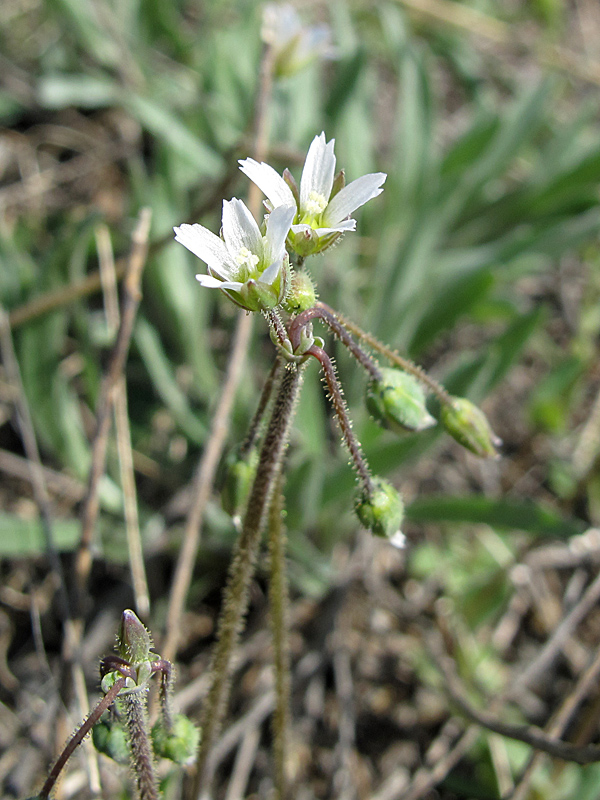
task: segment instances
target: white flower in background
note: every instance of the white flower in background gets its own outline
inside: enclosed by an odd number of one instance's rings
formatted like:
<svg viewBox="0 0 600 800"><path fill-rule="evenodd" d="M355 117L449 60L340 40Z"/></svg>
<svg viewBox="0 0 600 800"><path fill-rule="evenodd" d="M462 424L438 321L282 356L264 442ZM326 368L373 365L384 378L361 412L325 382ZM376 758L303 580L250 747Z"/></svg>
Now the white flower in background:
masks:
<svg viewBox="0 0 600 800"><path fill-rule="evenodd" d="M294 180L286 169L282 178L269 164L248 158L239 162L241 171L255 183L266 196L272 208L294 204L296 211L288 240L291 247L302 257L321 251L330 246L343 232L356 230L356 221L349 216L358 208L382 192L382 185L387 177L385 173L373 173L365 175L344 186L344 177L342 171L334 178L335 167L334 140L327 142L322 132L313 140L308 151L301 178L299 192Z"/></svg>
<svg viewBox="0 0 600 800"><path fill-rule="evenodd" d="M274 307L283 301L289 286L289 261L285 246L286 239L295 211L295 206L282 204L267 217L265 236L261 235L257 222L243 202L235 198L223 202L221 238L199 224L183 224L175 229L175 239L207 264L209 274L195 276L204 287L220 289L238 305L249 311L263 311Z"/></svg>
<svg viewBox="0 0 600 800"><path fill-rule="evenodd" d="M277 77L282 77L292 75L317 58L335 58L335 51L331 43L331 32L329 26L322 24L305 27L295 9L289 4L268 3L263 10L262 40L274 49L274 72Z"/></svg>

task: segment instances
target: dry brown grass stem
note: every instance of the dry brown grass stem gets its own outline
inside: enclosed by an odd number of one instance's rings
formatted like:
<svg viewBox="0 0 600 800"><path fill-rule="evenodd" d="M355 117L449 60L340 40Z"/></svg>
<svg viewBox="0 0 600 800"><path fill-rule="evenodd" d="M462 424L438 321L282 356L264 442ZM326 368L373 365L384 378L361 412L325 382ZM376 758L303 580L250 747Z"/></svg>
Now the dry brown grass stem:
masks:
<svg viewBox="0 0 600 800"><path fill-rule="evenodd" d="M92 562L92 543L99 507L99 484L104 471L108 436L116 388L122 375L128 353L134 323L141 296L140 288L142 271L146 261L151 217L151 212L147 208L141 210L138 222L132 238L132 247L123 281L123 294L120 323L116 341L102 385L97 411L96 430L92 447L92 459L87 490L81 517L82 523L81 536L75 559L75 571L76 587L80 600L84 597Z"/></svg>
<svg viewBox="0 0 600 800"><path fill-rule="evenodd" d="M516 33L515 26L492 17L484 13L452 0L395 0L401 5L420 15L439 23L453 27L485 39L503 47L513 48L517 45L533 52L534 57L543 67L561 70L578 80L600 86L600 63L584 58L579 54L562 46L537 40L533 42L524 39Z"/></svg>
<svg viewBox="0 0 600 800"><path fill-rule="evenodd" d="M116 437L124 502L124 511L130 568L137 614L144 622L149 618L150 604L139 523L137 498L128 411L126 382L122 374L116 384L114 396L114 412ZM108 228L102 224L96 231L96 239L107 323L112 334L116 335L120 321L117 281L114 258Z"/></svg>

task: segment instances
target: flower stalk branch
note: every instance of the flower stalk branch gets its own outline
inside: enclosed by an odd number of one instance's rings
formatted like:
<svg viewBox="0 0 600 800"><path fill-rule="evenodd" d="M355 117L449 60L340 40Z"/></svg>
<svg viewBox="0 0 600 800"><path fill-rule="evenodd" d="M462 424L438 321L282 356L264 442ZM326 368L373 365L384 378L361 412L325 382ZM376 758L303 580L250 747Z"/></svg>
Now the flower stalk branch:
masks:
<svg viewBox="0 0 600 800"><path fill-rule="evenodd" d="M451 402L451 396L443 386L432 378L419 366L409 359L402 356L396 351L387 346L370 333L365 331L353 321L321 301L317 301L316 306L324 312L336 318L341 325L370 347L401 369L412 375L429 389L443 405Z"/></svg>
<svg viewBox="0 0 600 800"><path fill-rule="evenodd" d="M286 770L290 721L290 662L288 630L289 626L289 600L287 576L285 560L286 536L282 518L284 506L284 500L282 492L282 479L280 475L273 497L269 513L268 537L269 557L269 603L273 643L276 705L272 722L274 743L273 747L274 775L276 800L285 800L287 793L287 777Z"/></svg>
<svg viewBox="0 0 600 800"><path fill-rule="evenodd" d="M373 379L381 381L381 372L376 362L358 344L352 337L333 310L321 303L317 303L314 307L306 310L297 315L291 322L288 327L289 336L293 347L298 347L300 343L300 334L303 327L313 319L320 319L327 324L336 336Z"/></svg>

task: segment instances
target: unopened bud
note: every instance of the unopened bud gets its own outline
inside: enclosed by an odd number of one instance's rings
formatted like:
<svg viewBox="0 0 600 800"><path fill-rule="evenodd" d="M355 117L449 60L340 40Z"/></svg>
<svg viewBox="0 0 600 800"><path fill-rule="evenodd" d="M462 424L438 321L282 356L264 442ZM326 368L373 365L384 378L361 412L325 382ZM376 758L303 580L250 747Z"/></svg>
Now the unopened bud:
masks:
<svg viewBox="0 0 600 800"><path fill-rule="evenodd" d="M313 282L309 275L306 272L302 271L293 274L291 281L291 286L285 301L285 307L288 312L294 314L299 313L314 306L316 301L316 294Z"/></svg>
<svg viewBox="0 0 600 800"><path fill-rule="evenodd" d="M387 427L398 432L407 431L421 431L434 425L437 421L427 412L425 393L423 388L416 378L406 372L391 368L381 368L381 379L371 381L367 387L366 402L368 410L377 421Z"/></svg>
<svg viewBox="0 0 600 800"><path fill-rule="evenodd" d="M117 638L119 654L133 664L137 664L149 658L153 644L151 636L149 632L132 610L125 610L122 615L121 624Z"/></svg>
<svg viewBox="0 0 600 800"><path fill-rule="evenodd" d="M151 733L154 752L157 756L166 758L183 765L191 763L195 758L200 739L200 730L184 714L178 714L174 717L171 729L167 729L162 719L158 720L153 727Z"/></svg>
<svg viewBox="0 0 600 800"><path fill-rule="evenodd" d="M370 480L372 485L370 494L365 488L361 488L360 492L355 501L355 511L362 524L375 535L388 539L398 547L400 528L404 515L404 506L401 496L389 482L379 477L375 477Z"/></svg>
<svg viewBox="0 0 600 800"><path fill-rule="evenodd" d="M501 439L495 435L485 415L480 408L465 398L457 397L452 397L448 403L444 403L441 410L441 420L447 432L464 447L480 457L498 457L497 449L502 443Z"/></svg>

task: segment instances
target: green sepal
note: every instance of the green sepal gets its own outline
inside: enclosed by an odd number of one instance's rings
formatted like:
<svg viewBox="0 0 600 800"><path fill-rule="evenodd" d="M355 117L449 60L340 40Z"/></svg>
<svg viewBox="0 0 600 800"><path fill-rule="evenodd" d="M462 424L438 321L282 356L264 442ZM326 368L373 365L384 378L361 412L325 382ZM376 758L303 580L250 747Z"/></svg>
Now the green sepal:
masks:
<svg viewBox="0 0 600 800"><path fill-rule="evenodd" d="M98 751L108 756L118 763L123 764L129 764L131 758L129 745L126 732L118 722L103 718L92 728L92 740L95 747Z"/></svg>
<svg viewBox="0 0 600 800"><path fill-rule="evenodd" d="M355 500L355 511L362 524L375 535L398 542L398 537L404 516L404 505L400 494L388 481L376 476L371 479L372 488L370 493L362 486Z"/></svg>
<svg viewBox="0 0 600 800"><path fill-rule="evenodd" d="M381 378L377 380L373 380L368 384L366 396L366 404L369 411L376 421L384 426L397 432L420 431L437 424L435 418L427 411L425 393L423 387L415 377L406 372L391 368L380 368Z"/></svg>
<svg viewBox="0 0 600 800"><path fill-rule="evenodd" d="M493 431L486 416L481 409L466 398L458 397L451 397L449 401L443 404L440 415L442 423L447 432L461 445L478 456L495 458L499 456L497 448L501 446L502 442Z"/></svg>
<svg viewBox="0 0 600 800"><path fill-rule="evenodd" d="M178 714L174 716L172 729L168 732L162 719L158 720L153 727L151 733L154 751L157 756L166 758L183 765L191 763L195 758L200 740L200 730L184 714Z"/></svg>
<svg viewBox="0 0 600 800"><path fill-rule="evenodd" d="M290 314L296 314L313 307L317 298L313 281L306 272L301 271L293 274L291 281L291 286L284 303L284 307Z"/></svg>

